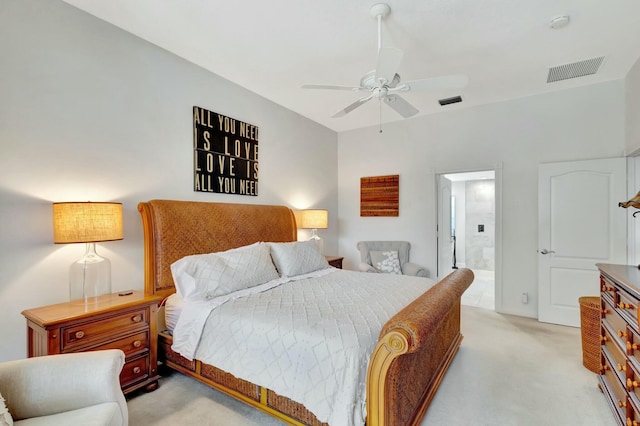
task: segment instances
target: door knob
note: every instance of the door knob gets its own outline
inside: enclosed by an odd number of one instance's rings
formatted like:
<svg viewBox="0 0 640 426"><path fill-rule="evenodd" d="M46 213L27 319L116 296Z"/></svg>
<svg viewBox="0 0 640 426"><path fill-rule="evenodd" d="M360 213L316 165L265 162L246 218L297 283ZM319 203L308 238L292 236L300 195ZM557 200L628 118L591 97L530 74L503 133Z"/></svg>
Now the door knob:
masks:
<svg viewBox="0 0 640 426"><path fill-rule="evenodd" d="M544 255L555 253L555 251L551 251L546 249L543 249L539 250L540 253Z"/></svg>

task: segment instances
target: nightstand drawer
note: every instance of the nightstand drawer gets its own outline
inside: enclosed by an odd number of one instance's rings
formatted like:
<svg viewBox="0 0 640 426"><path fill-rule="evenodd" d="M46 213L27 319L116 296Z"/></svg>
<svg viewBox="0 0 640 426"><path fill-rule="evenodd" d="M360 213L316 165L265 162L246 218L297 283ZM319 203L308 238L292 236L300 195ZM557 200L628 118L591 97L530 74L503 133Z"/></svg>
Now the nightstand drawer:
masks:
<svg viewBox="0 0 640 426"><path fill-rule="evenodd" d="M62 329L62 351L68 351L73 350L78 347L88 345L106 336L110 337L117 333L119 334L134 330L137 328L148 328L148 309L136 309L118 315L107 317L97 321L89 322L68 327Z"/></svg>
<svg viewBox="0 0 640 426"><path fill-rule="evenodd" d="M137 382L144 380L148 377L149 365L149 357L142 357L125 363L121 372L120 377L120 383L122 387L127 387Z"/></svg>
<svg viewBox="0 0 640 426"><path fill-rule="evenodd" d="M146 352L149 348L149 331L144 331L139 333L116 340L105 344L90 348L90 351L110 349L119 349L123 351L127 359L131 358L132 356Z"/></svg>

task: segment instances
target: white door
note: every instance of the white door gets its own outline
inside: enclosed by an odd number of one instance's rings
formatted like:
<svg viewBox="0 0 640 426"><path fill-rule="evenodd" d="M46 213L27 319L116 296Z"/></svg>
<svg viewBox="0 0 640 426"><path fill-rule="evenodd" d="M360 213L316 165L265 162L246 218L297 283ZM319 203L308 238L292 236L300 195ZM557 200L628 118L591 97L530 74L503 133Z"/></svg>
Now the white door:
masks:
<svg viewBox="0 0 640 426"><path fill-rule="evenodd" d="M582 296L597 296L599 292L599 281L596 263L626 263L626 214L624 209L618 207L618 202L626 200L626 160L622 158L611 159L547 164L539 165L539 180L538 203L539 213L538 280L538 317L540 321L571 326L580 326L580 319L578 298Z"/></svg>
<svg viewBox="0 0 640 426"><path fill-rule="evenodd" d="M451 180L439 174L438 181L438 234L438 280L443 278L447 275L452 272L453 260L453 249L451 231L451 198L452 194L451 187Z"/></svg>

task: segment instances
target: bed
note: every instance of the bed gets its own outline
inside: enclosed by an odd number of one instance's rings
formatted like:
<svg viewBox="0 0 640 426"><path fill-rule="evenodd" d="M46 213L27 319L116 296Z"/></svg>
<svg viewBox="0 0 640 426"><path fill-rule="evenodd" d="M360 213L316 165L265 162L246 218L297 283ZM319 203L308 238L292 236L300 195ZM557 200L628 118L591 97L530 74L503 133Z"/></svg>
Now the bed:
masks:
<svg viewBox="0 0 640 426"><path fill-rule="evenodd" d="M460 345L462 338L460 331L460 297L473 280L473 273L466 269L458 269L420 295L384 323L369 359L366 374L366 425L411 425L420 423L444 375ZM297 228L292 210L284 206L278 206L163 200L152 200L138 204L143 223L145 255L144 259L145 293L166 297L176 292L171 271L171 264L189 255L226 251L263 241L285 243L297 241ZM197 359L188 359L172 350L173 336L159 327L159 359L164 365L196 379L290 424L297 425L322 425L316 416L302 404L275 392L267 385L259 386Z"/></svg>

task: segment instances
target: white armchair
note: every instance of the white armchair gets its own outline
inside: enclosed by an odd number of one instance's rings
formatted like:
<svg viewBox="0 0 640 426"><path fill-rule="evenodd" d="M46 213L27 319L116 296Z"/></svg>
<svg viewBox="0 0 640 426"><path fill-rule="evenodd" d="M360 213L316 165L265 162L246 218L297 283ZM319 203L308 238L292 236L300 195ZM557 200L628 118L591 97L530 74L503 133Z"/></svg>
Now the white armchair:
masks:
<svg viewBox="0 0 640 426"><path fill-rule="evenodd" d="M422 266L416 264L409 261L410 243L405 241L361 241L357 243L357 247L361 255L361 262L359 265L359 270L365 272L382 272L379 268L373 266L378 261L374 258L381 252L397 252L399 266L402 274L423 277L429 277L428 270Z"/></svg>
<svg viewBox="0 0 640 426"><path fill-rule="evenodd" d="M119 376L124 364L124 353L117 349L89 352L44 356L0 363L0 394L4 397L6 406L16 425L103 425L124 426L128 425L128 413L126 401L120 387ZM0 415L0 425L3 419Z"/></svg>

